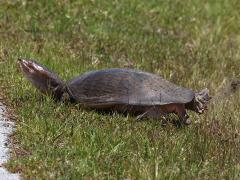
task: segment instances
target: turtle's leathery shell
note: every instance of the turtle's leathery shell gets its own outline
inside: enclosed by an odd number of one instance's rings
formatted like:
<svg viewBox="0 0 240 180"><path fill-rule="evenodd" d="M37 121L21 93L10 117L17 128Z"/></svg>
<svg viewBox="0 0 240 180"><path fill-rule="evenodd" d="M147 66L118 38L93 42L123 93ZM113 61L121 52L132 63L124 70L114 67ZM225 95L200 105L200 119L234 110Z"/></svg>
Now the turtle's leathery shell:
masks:
<svg viewBox="0 0 240 180"><path fill-rule="evenodd" d="M112 104L142 105L146 106L151 105L161 105L175 103L179 103L184 104L189 102L193 99L195 94L192 90L180 87L168 81L157 75L140 71L129 69L108 69L106 70L92 71L84 74L69 81L67 85L69 91L71 95L76 101L85 105Z"/></svg>

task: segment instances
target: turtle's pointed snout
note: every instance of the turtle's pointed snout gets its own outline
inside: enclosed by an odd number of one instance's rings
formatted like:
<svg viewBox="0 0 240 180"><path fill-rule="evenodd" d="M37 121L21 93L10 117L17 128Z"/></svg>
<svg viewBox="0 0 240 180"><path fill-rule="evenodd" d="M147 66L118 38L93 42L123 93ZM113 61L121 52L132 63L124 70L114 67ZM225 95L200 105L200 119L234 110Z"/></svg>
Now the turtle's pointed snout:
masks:
<svg viewBox="0 0 240 180"><path fill-rule="evenodd" d="M24 59L22 59L18 58L18 62L22 71L25 75L30 75L28 74L33 73L33 69L34 70L30 64L32 64L30 62Z"/></svg>
<svg viewBox="0 0 240 180"><path fill-rule="evenodd" d="M18 58L17 61L20 65L25 64L27 64L28 61L24 59L20 58Z"/></svg>
<svg viewBox="0 0 240 180"><path fill-rule="evenodd" d="M18 58L18 62L20 65L20 67L23 72L23 73L28 74L40 74L40 75L45 73L48 71L45 69L40 65L34 61L33 60L29 60Z"/></svg>
<svg viewBox="0 0 240 180"><path fill-rule="evenodd" d="M27 65L32 64L32 61L19 58L17 59L19 64L22 65Z"/></svg>
<svg viewBox="0 0 240 180"><path fill-rule="evenodd" d="M22 66L27 64L27 61L24 59L18 58L17 61L21 67L22 67Z"/></svg>

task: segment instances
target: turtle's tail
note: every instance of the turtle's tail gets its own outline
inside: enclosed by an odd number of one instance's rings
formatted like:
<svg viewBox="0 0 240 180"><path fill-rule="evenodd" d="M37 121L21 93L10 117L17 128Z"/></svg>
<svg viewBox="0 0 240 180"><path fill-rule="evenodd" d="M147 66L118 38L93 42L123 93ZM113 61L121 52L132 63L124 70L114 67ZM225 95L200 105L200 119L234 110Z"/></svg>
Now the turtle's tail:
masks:
<svg viewBox="0 0 240 180"><path fill-rule="evenodd" d="M43 93L47 95L50 95L54 97L54 99L59 100L61 99L65 91L65 83L54 73L47 68L43 66L32 60L20 59L19 57L18 61L22 72L27 79L38 89Z"/></svg>
<svg viewBox="0 0 240 180"><path fill-rule="evenodd" d="M209 101L212 98L209 95L209 90L206 88L204 89L199 92L195 94L194 103L194 111L198 112L196 113L202 114L204 111L205 110L207 109L207 105Z"/></svg>

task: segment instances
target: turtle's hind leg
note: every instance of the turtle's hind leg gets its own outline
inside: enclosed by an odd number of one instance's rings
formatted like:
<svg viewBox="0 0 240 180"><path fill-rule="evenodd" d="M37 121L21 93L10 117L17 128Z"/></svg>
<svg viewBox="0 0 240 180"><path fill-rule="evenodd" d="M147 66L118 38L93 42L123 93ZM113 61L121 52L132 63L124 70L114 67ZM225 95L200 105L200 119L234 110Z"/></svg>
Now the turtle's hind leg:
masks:
<svg viewBox="0 0 240 180"><path fill-rule="evenodd" d="M166 119L167 113L166 113L163 111L158 107L152 107L147 109L146 108L145 112L144 112L136 117L136 120L141 120L145 118L160 119L162 119L162 124L164 127L167 123L167 120Z"/></svg>
<svg viewBox="0 0 240 180"><path fill-rule="evenodd" d="M157 119L163 117L165 114L162 110L156 107L149 107L151 108L146 108L143 113L137 116L136 119L139 120L143 118L147 118L145 117L150 118Z"/></svg>
<svg viewBox="0 0 240 180"><path fill-rule="evenodd" d="M143 113L142 113L136 117L136 120L142 120L142 119L147 117L150 118L155 118L159 116L156 112L156 108L154 107L150 107L152 108L145 109Z"/></svg>

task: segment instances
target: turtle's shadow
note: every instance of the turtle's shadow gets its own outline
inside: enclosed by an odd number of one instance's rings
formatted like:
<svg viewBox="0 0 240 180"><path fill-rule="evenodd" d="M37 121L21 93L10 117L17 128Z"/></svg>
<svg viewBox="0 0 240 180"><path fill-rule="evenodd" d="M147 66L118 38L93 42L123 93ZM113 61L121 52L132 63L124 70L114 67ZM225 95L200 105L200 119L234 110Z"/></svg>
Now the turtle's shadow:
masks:
<svg viewBox="0 0 240 180"><path fill-rule="evenodd" d="M137 123L146 122L154 122L158 121L160 122L162 127L173 126L177 128L181 128L181 127L185 126L184 123L182 123L178 117L177 117L172 113L166 116L166 118L151 118L147 117L137 118L143 113L136 113L124 112L113 110L105 110L93 109L89 111L93 111L101 115L105 115L112 116L116 115L116 113L121 115L125 117L130 117L136 121Z"/></svg>
<svg viewBox="0 0 240 180"><path fill-rule="evenodd" d="M69 106L73 105L77 109L89 112L95 112L100 115L106 116L110 116L114 117L117 114L121 115L126 118L129 117L134 120L138 123L145 122L154 122L158 121L160 122L162 127L173 126L177 128L180 128L186 126L177 116L173 113L168 114L164 119L164 117L156 118L145 117L137 118L143 114L142 112L130 112L126 110L125 111L121 111L110 109L101 109L87 108L81 107L81 105L74 102L65 102L64 104L69 107ZM55 102L58 103L63 103L61 102Z"/></svg>

